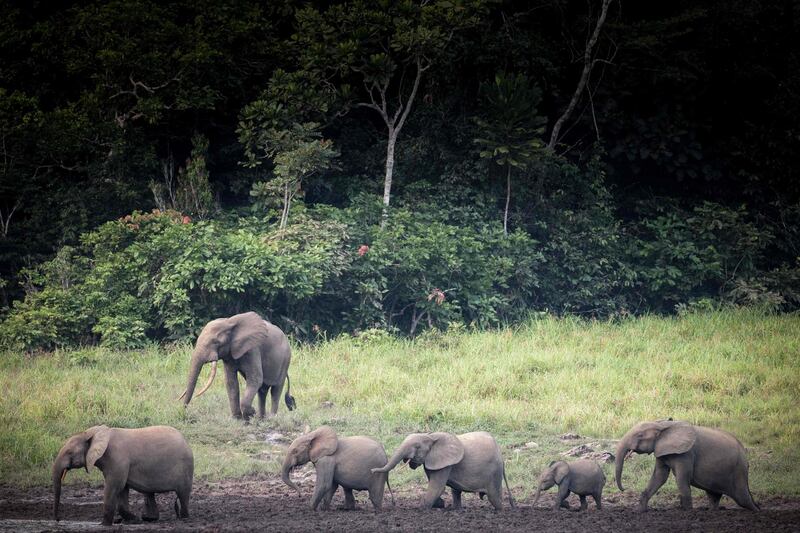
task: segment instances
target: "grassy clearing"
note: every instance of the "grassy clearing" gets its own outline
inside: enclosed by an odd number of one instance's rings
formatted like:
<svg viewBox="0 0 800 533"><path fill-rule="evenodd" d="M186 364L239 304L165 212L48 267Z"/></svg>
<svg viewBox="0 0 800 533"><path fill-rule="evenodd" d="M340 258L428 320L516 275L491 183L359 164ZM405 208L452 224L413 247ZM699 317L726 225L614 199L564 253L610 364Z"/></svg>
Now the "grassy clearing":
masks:
<svg viewBox="0 0 800 533"><path fill-rule="evenodd" d="M277 418L246 427L228 417L223 379L185 411L175 399L183 389L191 346L113 353L94 348L31 358L11 353L0 357L0 480L21 485L48 484L50 462L66 437L97 423L127 427L166 423L183 431L195 451L197 476L210 480L278 470L283 447L263 441L266 431L279 431L293 438L306 425L330 424L343 434L368 434L380 439L390 453L408 432L431 430L462 432L481 429L492 432L505 450L509 480L519 493L530 493L539 469L577 442L562 442L557 435L572 431L613 450L613 441L637 421L670 416L732 431L750 449L751 487L756 495L800 495L800 316L767 316L751 311L725 311L674 318L643 317L618 323L546 318L499 331L430 333L412 341L375 334L296 348L290 372L299 409L289 414L283 405ZM653 459L642 455L628 462L625 480L630 489L641 490L649 477ZM397 486L423 483L424 476L405 467L392 473ZM539 447L522 447L533 440Z"/></svg>

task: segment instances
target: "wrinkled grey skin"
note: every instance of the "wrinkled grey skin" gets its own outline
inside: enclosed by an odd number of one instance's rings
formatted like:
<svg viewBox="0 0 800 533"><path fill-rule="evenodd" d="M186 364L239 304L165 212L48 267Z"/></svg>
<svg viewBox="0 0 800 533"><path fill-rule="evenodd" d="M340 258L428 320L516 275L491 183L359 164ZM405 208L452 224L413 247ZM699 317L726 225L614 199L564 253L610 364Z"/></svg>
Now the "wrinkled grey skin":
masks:
<svg viewBox="0 0 800 533"><path fill-rule="evenodd" d="M457 509L461 508L461 492L485 493L492 505L498 510L502 509L502 484L505 477L503 461L498 444L488 432L472 432L456 436L450 433L436 432L411 434L401 444L384 467L373 469L372 472L389 472L401 461L407 462L413 470L422 464L429 482L427 491L422 499L421 508L443 507L441 495L447 485L452 489L453 508ZM510 505L514 508L514 502L506 481Z"/></svg>
<svg viewBox="0 0 800 533"><path fill-rule="evenodd" d="M315 430L300 436L292 442L288 449L282 468L282 480L290 487L300 493L300 489L290 480L290 473L293 468L304 465L310 461L314 463L317 479L310 507L315 511L322 502L322 510L328 510L333 496L340 484L344 490L345 502L343 509L351 510L355 508L354 490L368 490L370 499L375 509L380 511L384 494L384 486L388 486L388 473L372 473L371 469L385 464L387 459L383 446L371 438L362 436L338 437L334 429L328 426L322 426Z"/></svg>
<svg viewBox="0 0 800 533"><path fill-rule="evenodd" d="M592 495L598 510L602 508L601 499L606 479L602 469L597 463L591 460L583 459L568 463L563 461L554 461L541 473L533 506L538 500L542 491L549 489L557 484L559 488L554 507L555 511L561 507L570 508L566 499L571 492L577 494L580 500L580 510L585 511L588 507L586 496Z"/></svg>
<svg viewBox="0 0 800 533"><path fill-rule="evenodd" d="M655 454L656 460L655 469L647 486L640 496L639 512L646 511L649 500L667 480L671 470L674 474L680 495L681 508L688 510L692 508L691 485L706 491L712 509L717 509L722 495L729 495L739 506L756 511L758 507L751 495L748 482L748 464L744 447L733 435L724 431L672 420L661 420L653 422L642 422L633 427L619 442L616 453L615 476L619 489L624 490L621 482L624 458L631 453Z"/></svg>
<svg viewBox="0 0 800 533"><path fill-rule="evenodd" d="M251 405L256 394L259 398L259 417L264 418L267 392L271 395L271 416L277 413L281 391L288 378L288 369L291 358L291 349L286 335L276 326L262 319L257 313L250 312L213 320L204 327L199 336L192 354L186 389L182 396L185 406L191 401L199 374L204 364L223 360L225 379L230 408L233 417L248 420L255 412ZM289 385L284 399L289 410L294 409L294 400L290 393ZM242 375L246 383L244 393L240 400L238 374ZM210 385L215 374L214 367L211 377L202 392Z"/></svg>
<svg viewBox="0 0 800 533"><path fill-rule="evenodd" d="M180 432L169 426L155 426L137 429L110 428L101 424L69 438L59 452L53 464L52 475L54 491L54 519L59 520L59 507L62 482L68 470L83 467L88 471L95 465L104 475L104 508L102 524L106 526L112 525L116 512L126 521L135 521L136 517L130 512L128 503L129 489L133 489L145 495L145 510L142 520L154 521L159 517L154 494L175 491L178 499L175 503L175 510L178 518L189 518L188 503L192 488L193 474L193 454Z"/></svg>

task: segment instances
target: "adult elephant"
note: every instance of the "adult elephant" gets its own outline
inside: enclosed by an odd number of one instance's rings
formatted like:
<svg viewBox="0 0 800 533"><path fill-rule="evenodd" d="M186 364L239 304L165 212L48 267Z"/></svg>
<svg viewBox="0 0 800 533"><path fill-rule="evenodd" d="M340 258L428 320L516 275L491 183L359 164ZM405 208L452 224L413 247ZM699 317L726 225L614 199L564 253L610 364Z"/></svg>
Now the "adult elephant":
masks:
<svg viewBox="0 0 800 533"><path fill-rule="evenodd" d="M291 349L287 338L281 329L265 320L255 312L247 312L230 317L212 320L201 331L192 354L186 389L181 396L186 406L191 401L200 371L204 364L212 362L212 371L207 382L197 396L202 395L212 384L216 374L217 360L223 360L226 385L232 416L248 420L255 412L251 404L257 392L259 397L259 416L264 418L267 392L271 395L271 415L276 414L283 385L287 383L285 402L288 409L293 410L295 406L294 398L290 394L288 370L291 358ZM242 375L246 383L244 393L240 401L238 374Z"/></svg>
<svg viewBox="0 0 800 533"><path fill-rule="evenodd" d="M621 482L624 459L631 453L654 454L656 458L655 468L646 489L642 492L639 505L639 512L646 511L649 500L666 481L671 470L675 476L682 509L692 509L691 485L706 491L712 509L716 509L723 494L730 496L739 506L752 510L758 509L749 490L748 477L748 464L744 447L732 434L721 430L670 420L639 423L626 433L617 445L615 479L620 490L624 490Z"/></svg>

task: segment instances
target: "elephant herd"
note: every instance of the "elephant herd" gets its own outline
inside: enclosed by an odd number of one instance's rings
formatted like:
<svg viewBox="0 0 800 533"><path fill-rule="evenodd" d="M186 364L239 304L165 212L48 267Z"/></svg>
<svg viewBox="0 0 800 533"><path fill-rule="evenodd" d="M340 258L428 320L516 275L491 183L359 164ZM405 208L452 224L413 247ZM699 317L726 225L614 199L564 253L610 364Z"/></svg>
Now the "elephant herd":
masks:
<svg viewBox="0 0 800 533"><path fill-rule="evenodd" d="M376 511L381 508L390 471L403 461L413 469L422 466L429 483L421 502L421 508L445 507L441 495L447 486L452 490L452 508L460 509L462 492L471 492L487 498L496 510L502 509L502 486L505 481L509 505L515 506L507 481L500 447L490 433L479 431L456 435L446 432L410 433L389 458L380 443L367 436L340 437L332 427L323 426L300 436L289 445L282 468L282 480L299 494L299 489L290 478L291 469L312 462L316 470L316 484L309 507L327 509L339 485L344 489L345 509L355 508L354 490L366 490ZM175 511L178 518L188 518L194 466L192 452L182 434L170 426L156 426L137 429L110 428L101 424L68 438L53 463L54 517L58 521L61 486L68 469L97 467L105 477L103 525L111 525L117 514L125 521L136 520L127 503L130 488L145 495L144 521L158 520L155 493L176 492ZM691 485L707 492L711 508L716 509L723 494L744 508L758 510L748 487L748 465L744 447L731 433L669 419L638 423L620 439L615 455L615 480L622 491L623 461L633 453L656 455L656 464L650 480L640 498L638 511L646 511L649 500L673 472L683 509L691 509ZM256 412L251 405L257 392L259 399L259 416L264 417L267 392L271 398L271 415L276 413L285 380L288 384L284 400L290 411L296 404L289 391L288 367L292 356L288 340L279 328L251 312L211 321L201 331L192 354L186 389L181 397L185 405L191 401L202 365L213 363L210 378L197 397L213 383L218 359L223 361L231 415L247 420ZM599 510L606 478L601 468L592 460L579 460L571 462L553 461L540 475L534 505L543 490L559 486L554 508L569 507L566 498L572 492L580 497L581 510L587 509L587 496L591 496ZM241 374L247 384L241 398L237 374Z"/></svg>

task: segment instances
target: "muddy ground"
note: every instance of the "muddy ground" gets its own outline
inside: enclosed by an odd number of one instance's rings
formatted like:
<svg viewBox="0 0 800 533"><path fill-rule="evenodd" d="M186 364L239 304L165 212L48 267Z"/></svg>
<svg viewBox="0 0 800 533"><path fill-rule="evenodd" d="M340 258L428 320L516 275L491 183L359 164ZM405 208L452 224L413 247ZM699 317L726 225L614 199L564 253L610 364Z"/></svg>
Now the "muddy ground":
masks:
<svg viewBox="0 0 800 533"><path fill-rule="evenodd" d="M722 503L726 508L716 512L709 511L703 498L696 492L695 509L689 512L676 509L678 499L664 498L645 514L634 513L636 494L611 495L605 500L603 510L598 511L590 504L589 512L577 512L577 497L570 496L574 510L554 512L549 508L553 501L552 491L541 498L534 509L529 498L518 501L515 509L495 512L487 502L465 493L463 500L465 508L461 511L439 510L421 511L415 508L419 494L413 490L395 492L396 505L393 509L387 493L384 510L378 514L373 511L365 493L357 493L358 510L352 511L311 512L306 506L313 487L313 480L302 483L303 496L299 497L282 484L278 478L263 476L257 479L234 480L217 483L196 481L190 505L191 519L177 520L172 509L174 495L158 495L161 520L155 523L116 525L113 529L133 531L248 531L268 529L281 532L312 531L526 531L541 529L561 531L800 531L800 500L774 498L761 500L762 512L754 513L739 508L725 497ZM0 531L98 531L102 512L102 487L65 485L62 496L62 520L58 523L52 521L52 495L48 487L21 489L0 485ZM131 491L131 509L138 515L144 502L139 494ZM341 489L334 499L334 508L342 504Z"/></svg>

